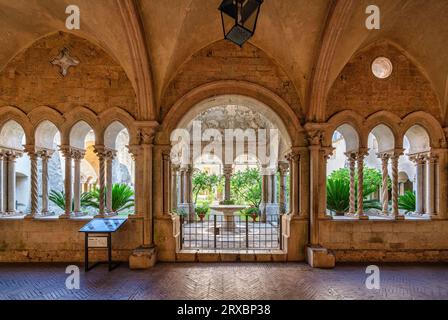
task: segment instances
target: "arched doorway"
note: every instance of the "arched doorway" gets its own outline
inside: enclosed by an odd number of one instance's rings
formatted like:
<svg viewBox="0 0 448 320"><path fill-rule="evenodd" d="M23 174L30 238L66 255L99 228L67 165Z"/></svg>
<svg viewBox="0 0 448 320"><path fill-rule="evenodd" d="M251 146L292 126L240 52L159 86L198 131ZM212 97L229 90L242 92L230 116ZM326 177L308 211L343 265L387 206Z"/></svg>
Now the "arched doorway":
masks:
<svg viewBox="0 0 448 320"><path fill-rule="evenodd" d="M281 216L290 206L285 202L289 199L288 174L286 156L291 149L291 141L285 127L277 115L266 106L253 99L239 96L223 96L198 104L185 115L171 136L172 149L171 156L173 169L179 171L179 177L173 180L177 203L173 203L175 210L181 217L182 250L228 250L232 251L251 250L263 251L268 250L278 250L282 249ZM205 193L213 197L199 197L197 193L200 184L204 184ZM213 172L212 166L216 167Z"/></svg>

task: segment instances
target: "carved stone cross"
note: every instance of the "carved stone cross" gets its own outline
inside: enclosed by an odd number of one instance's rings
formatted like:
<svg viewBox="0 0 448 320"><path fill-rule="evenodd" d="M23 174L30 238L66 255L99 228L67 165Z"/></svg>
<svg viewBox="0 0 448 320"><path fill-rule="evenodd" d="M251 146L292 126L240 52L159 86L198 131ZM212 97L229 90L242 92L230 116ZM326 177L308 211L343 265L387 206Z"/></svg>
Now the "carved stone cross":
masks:
<svg viewBox="0 0 448 320"><path fill-rule="evenodd" d="M60 73L63 77L67 76L68 72L68 68L76 66L79 64L79 61L74 58L70 56L69 51L66 47L60 52L59 56L54 59L51 63L60 67L61 69Z"/></svg>

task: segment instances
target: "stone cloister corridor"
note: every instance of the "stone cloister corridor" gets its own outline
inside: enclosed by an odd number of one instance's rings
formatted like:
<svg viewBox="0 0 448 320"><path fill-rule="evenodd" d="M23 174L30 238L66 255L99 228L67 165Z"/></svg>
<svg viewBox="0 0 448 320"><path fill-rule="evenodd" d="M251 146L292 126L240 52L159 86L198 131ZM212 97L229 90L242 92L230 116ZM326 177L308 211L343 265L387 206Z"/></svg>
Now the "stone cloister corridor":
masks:
<svg viewBox="0 0 448 320"><path fill-rule="evenodd" d="M448 219L448 2L444 0L350 0L78 0L71 4L64 0L0 0L0 300L55 299L287 299L447 299ZM64 290L64 268L68 266L80 267L83 289L73 294ZM381 272L381 289L365 289L366 268ZM93 263L108 259L110 273L103 267ZM112 260L120 264L114 271Z"/></svg>

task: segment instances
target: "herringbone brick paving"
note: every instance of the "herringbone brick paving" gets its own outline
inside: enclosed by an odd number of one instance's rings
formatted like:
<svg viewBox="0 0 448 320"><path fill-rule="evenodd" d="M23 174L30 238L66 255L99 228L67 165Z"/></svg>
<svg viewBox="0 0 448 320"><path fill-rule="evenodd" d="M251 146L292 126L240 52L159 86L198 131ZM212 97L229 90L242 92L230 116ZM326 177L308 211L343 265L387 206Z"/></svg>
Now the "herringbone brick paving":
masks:
<svg viewBox="0 0 448 320"><path fill-rule="evenodd" d="M159 264L153 269L142 271L131 271L124 265L109 274L103 265L86 274L81 270L81 290L69 290L64 286L67 276L64 265L0 265L0 300L56 300L61 299L66 300L91 299L95 300L112 299L116 300L123 299L217 299L268 300L293 299L448 299L448 265L381 265L381 290L366 290L365 281L368 276L365 272L367 265L341 265L333 270L321 270L313 269L304 264L254 264Z"/></svg>

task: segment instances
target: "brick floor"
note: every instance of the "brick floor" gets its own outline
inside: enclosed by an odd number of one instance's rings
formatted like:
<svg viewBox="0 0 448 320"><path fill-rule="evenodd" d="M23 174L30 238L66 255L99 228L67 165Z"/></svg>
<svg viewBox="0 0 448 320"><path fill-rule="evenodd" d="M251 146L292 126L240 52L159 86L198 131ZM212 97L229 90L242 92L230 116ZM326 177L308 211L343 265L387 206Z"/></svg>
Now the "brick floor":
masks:
<svg viewBox="0 0 448 320"><path fill-rule="evenodd" d="M107 272L106 267L101 266L86 274L81 270L81 290L68 290L65 286L66 274L64 265L0 265L0 300L47 299L116 299L262 299L378 299L448 299L448 269L446 265L389 265L381 266L381 290L367 290L364 284L366 279L365 266L359 265L342 265L333 270L322 270L312 269L304 264L158 264L154 269L143 271L131 271L123 265L111 273Z"/></svg>

